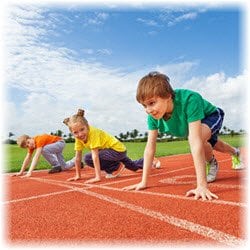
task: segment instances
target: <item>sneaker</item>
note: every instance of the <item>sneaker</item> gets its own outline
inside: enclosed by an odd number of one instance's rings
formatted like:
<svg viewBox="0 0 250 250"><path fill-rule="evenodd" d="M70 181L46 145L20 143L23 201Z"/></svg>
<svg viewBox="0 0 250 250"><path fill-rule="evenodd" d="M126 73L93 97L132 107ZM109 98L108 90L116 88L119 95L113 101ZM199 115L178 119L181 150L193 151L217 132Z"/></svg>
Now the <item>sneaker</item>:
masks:
<svg viewBox="0 0 250 250"><path fill-rule="evenodd" d="M58 173L62 171L62 170L61 166L57 166L55 167L51 167L53 168L48 171L49 174Z"/></svg>
<svg viewBox="0 0 250 250"><path fill-rule="evenodd" d="M161 168L161 162L155 157L153 161L152 167L153 167L157 169Z"/></svg>
<svg viewBox="0 0 250 250"><path fill-rule="evenodd" d="M117 170L116 170L111 173L107 173L105 177L108 179L115 178L121 175L122 171L125 169L125 165L122 163L120 163L120 164Z"/></svg>
<svg viewBox="0 0 250 250"><path fill-rule="evenodd" d="M208 183L211 182L215 181L218 171L219 167L216 159L213 157L211 161L206 163L206 167L207 181Z"/></svg>
<svg viewBox="0 0 250 250"><path fill-rule="evenodd" d="M240 151L238 148L235 155L232 155L232 169L236 170L240 170L245 168L244 164L240 156Z"/></svg>

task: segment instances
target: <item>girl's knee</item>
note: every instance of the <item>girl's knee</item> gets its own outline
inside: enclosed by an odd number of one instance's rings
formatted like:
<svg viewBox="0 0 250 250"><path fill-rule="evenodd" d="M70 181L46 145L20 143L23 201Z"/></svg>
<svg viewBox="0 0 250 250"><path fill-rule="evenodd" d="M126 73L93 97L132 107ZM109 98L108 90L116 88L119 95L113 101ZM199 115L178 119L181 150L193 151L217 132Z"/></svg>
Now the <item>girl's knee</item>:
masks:
<svg viewBox="0 0 250 250"><path fill-rule="evenodd" d="M92 163L93 161L92 162L92 157L90 153L89 153L85 155L84 158L84 162L88 165Z"/></svg>

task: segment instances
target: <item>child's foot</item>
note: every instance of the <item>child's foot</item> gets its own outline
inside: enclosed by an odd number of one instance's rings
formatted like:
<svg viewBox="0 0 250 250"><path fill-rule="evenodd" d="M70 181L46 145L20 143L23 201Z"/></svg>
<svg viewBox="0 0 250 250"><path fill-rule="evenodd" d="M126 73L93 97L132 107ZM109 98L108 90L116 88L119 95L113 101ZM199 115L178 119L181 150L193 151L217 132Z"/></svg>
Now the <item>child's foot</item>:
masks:
<svg viewBox="0 0 250 250"><path fill-rule="evenodd" d="M152 167L153 167L157 169L161 168L161 162L155 157L153 161Z"/></svg>
<svg viewBox="0 0 250 250"><path fill-rule="evenodd" d="M208 183L211 182L215 181L218 171L219 167L216 158L215 160L214 156L210 162L207 162L206 166L207 180Z"/></svg>
<svg viewBox="0 0 250 250"><path fill-rule="evenodd" d="M58 173L62 171L62 170L61 166L57 166L55 167L51 167L53 168L48 171L49 174Z"/></svg>
<svg viewBox="0 0 250 250"><path fill-rule="evenodd" d="M245 168L245 166L243 162L240 154L240 150L238 148L236 151L236 154L232 155L232 169L236 170L240 170Z"/></svg>
<svg viewBox="0 0 250 250"><path fill-rule="evenodd" d="M120 163L120 164L117 170L116 170L111 173L107 173L105 177L108 179L115 178L121 175L122 171L125 169L125 165L122 163Z"/></svg>

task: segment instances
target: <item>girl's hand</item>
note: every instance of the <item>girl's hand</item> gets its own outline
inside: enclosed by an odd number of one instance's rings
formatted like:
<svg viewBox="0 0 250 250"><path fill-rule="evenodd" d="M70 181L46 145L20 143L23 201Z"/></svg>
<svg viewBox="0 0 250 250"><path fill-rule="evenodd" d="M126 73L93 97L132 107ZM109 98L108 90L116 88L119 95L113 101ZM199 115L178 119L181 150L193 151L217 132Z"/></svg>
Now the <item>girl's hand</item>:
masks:
<svg viewBox="0 0 250 250"><path fill-rule="evenodd" d="M193 189L187 192L186 195L187 196L194 195L194 197L197 201L200 198L202 198L202 200L212 200L213 198L218 199L218 196L209 191L210 190L205 187L198 187L195 189Z"/></svg>
<svg viewBox="0 0 250 250"><path fill-rule="evenodd" d="M136 191L144 189L147 187L144 183L140 182L140 183L132 185L122 188L122 190L127 190L125 191L132 190L136 190Z"/></svg>
<svg viewBox="0 0 250 250"><path fill-rule="evenodd" d="M26 175L20 177L23 178L27 178L31 177L31 173L28 172Z"/></svg>
<svg viewBox="0 0 250 250"><path fill-rule="evenodd" d="M18 172L20 173L16 173L12 175L13 177L16 176L21 176L25 173Z"/></svg>
<svg viewBox="0 0 250 250"><path fill-rule="evenodd" d="M78 176L74 176L76 177L68 178L67 181L76 181L81 179L82 178Z"/></svg>
<svg viewBox="0 0 250 250"><path fill-rule="evenodd" d="M84 182L84 183L89 184L89 183L93 183L101 181L101 178L97 177L90 179Z"/></svg>

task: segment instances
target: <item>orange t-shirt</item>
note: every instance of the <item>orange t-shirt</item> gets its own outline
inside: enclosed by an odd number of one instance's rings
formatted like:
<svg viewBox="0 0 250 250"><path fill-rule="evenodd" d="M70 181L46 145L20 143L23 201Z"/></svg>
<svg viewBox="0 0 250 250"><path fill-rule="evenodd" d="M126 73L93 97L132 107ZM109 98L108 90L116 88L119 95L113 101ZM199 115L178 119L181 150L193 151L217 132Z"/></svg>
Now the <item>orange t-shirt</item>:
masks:
<svg viewBox="0 0 250 250"><path fill-rule="evenodd" d="M38 135L34 137L33 138L35 142L35 148L33 149L28 149L28 152L32 154L33 153L35 149L46 146L46 145L54 143L58 141L62 140L62 138L58 136L51 135L45 134L41 134L43 135Z"/></svg>

